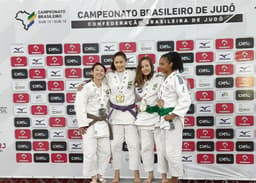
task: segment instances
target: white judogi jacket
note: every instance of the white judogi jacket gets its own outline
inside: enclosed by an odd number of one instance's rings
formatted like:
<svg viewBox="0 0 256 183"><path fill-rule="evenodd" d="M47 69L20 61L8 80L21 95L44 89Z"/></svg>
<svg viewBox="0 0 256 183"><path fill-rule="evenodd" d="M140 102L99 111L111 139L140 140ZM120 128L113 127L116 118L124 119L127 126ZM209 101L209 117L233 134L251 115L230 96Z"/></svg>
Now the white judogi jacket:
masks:
<svg viewBox="0 0 256 183"><path fill-rule="evenodd" d="M164 80L164 76L160 73L154 73L153 77L149 80L145 82L143 87L142 88L138 87L136 87L136 93L140 101L145 100L147 105L152 106L158 105L157 104L158 94L160 87ZM157 112L151 113L153 114L146 112L139 112L136 119L135 123L138 127L149 128L153 129L157 126L159 126L160 118L160 117ZM139 101L138 106L140 106L140 102Z"/></svg>
<svg viewBox="0 0 256 183"><path fill-rule="evenodd" d="M191 97L190 97L186 82L184 80L180 74L179 75L178 71L174 71L167 77L161 86L159 92L159 98L163 100L164 100L164 108L167 108L174 107L174 110L168 114L173 113L177 115L178 115L178 119L182 121L183 127L184 125L184 117L186 114L188 110L191 103ZM164 116L162 117L161 118L161 124L165 123Z"/></svg>
<svg viewBox="0 0 256 183"><path fill-rule="evenodd" d="M106 77L108 85L111 91L110 100L113 104L121 106L126 106L131 105L135 103L135 94L134 90L135 70L125 70L125 71L121 73L116 71L107 73ZM121 125L133 124L135 119L133 115L128 111L123 112L118 110L114 109L110 118L110 122L113 124L123 124ZM124 95L124 102L120 103L116 101L116 97L120 94Z"/></svg>
<svg viewBox="0 0 256 183"><path fill-rule="evenodd" d="M81 127L88 126L91 121L94 121L91 119L87 118L87 113L94 114L92 115L99 116L99 112L98 110L103 107L107 109L108 101L109 103L110 89L103 81L101 87L98 88L93 81L90 81L84 85L82 90L81 91L77 91L75 102L75 107L76 115L78 122L78 126ZM92 126L97 126L97 129L101 130L102 129L108 131L108 128L106 122L102 121L101 122L97 122Z"/></svg>

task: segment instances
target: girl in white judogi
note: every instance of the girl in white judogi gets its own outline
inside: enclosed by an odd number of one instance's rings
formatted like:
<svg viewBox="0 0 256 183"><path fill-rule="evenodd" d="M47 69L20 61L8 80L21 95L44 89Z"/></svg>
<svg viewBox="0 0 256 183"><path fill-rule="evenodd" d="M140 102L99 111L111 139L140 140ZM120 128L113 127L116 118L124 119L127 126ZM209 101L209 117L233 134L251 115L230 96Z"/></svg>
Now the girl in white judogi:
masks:
<svg viewBox="0 0 256 183"><path fill-rule="evenodd" d="M84 83L78 87L78 90L76 95L75 106L76 115L80 132L82 134L83 142L84 159L83 172L84 176L93 178L92 179L91 183L97 183L98 179L101 183L106 182L104 179L104 174L109 162L110 156L110 141L109 137L111 134L109 130L108 122L106 121L107 117L107 105L109 101L110 89L103 81L106 71L105 67L99 63L95 63L92 68L92 73L93 79L87 83Z"/></svg>
<svg viewBox="0 0 256 183"><path fill-rule="evenodd" d="M136 69L136 78L135 80L136 92L138 100L139 111L135 123L138 128L140 133L141 147L141 153L143 162L144 170L148 173L148 177L145 181L145 183L151 183L154 177L153 173L154 157L154 146L156 143L156 148L158 152L161 141L160 136L160 130L159 126L160 118L158 114L157 97L158 99L158 91L164 79L163 74L158 73L154 73L154 67L152 62L149 57L144 57L140 59L140 60L138 65ZM161 167L164 160L160 153L157 152L158 167L158 171L166 176L167 171Z"/></svg>
<svg viewBox="0 0 256 183"><path fill-rule="evenodd" d="M160 88L159 92L159 96L158 105L160 107L159 111L159 115L161 116L160 126L161 130L161 138L162 144L160 148L160 151L167 161L168 162L167 166L171 174L171 178L168 182L174 183L178 183L178 177L183 175L182 156L182 136L184 124L184 117L188 110L191 103L191 100L187 86L184 80L180 74L183 70L183 64L180 57L179 53L175 52L170 52L161 56L159 66L161 71L165 76L165 80Z"/></svg>
<svg viewBox="0 0 256 183"><path fill-rule="evenodd" d="M118 183L120 180L120 170L122 162L121 160L122 150L122 146L124 141L127 143L129 156L129 169L134 171L134 182L139 183L140 181L139 169L140 161L140 153L138 132L136 127L134 123L136 117L135 102L134 84L135 74L135 70L129 70L125 69L127 61L126 55L122 52L117 52L113 58L113 62L111 66L112 71L108 73L106 77L109 86L111 90L110 103L110 107L109 119L112 125L113 135L113 140L111 140L112 164L115 171L114 179L111 181L114 183Z"/></svg>

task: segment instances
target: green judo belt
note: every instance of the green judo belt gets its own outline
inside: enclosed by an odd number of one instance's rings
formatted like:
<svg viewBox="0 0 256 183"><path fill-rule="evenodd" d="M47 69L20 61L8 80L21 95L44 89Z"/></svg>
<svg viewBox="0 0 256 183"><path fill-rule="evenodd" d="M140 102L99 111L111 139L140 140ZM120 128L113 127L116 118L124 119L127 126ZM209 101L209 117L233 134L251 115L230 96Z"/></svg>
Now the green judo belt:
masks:
<svg viewBox="0 0 256 183"><path fill-rule="evenodd" d="M151 106L147 105L146 112L151 113L151 114L155 112L157 112L160 116L164 116L168 114L174 110L174 109L173 107L169 108L159 108L156 104L155 106Z"/></svg>

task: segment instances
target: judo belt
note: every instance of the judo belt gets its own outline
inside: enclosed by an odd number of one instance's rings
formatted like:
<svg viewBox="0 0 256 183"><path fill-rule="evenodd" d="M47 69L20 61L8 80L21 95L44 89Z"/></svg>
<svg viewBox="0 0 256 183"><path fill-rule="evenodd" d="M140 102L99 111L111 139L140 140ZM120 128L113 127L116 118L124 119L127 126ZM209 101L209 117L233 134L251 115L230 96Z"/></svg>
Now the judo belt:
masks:
<svg viewBox="0 0 256 183"><path fill-rule="evenodd" d="M147 105L146 112L151 114L155 112L159 113L157 112L159 112L159 107L157 105L153 106L151 106Z"/></svg>
<svg viewBox="0 0 256 183"><path fill-rule="evenodd" d="M114 109L122 111L123 112L128 111L132 114L130 115L133 115L136 119L137 113L131 109L135 108L135 104L133 104L126 106L121 106L114 104L111 102L110 101L110 106L112 109L109 114L108 117L109 118L110 118L114 110Z"/></svg>
<svg viewBox="0 0 256 183"><path fill-rule="evenodd" d="M110 137L109 137L111 141L113 138L113 134L112 129L109 122L108 122L106 117L99 117L89 113L87 113L87 118L92 119L93 119L93 121L89 123L89 127L96 123L98 121L105 121L106 122L108 126L109 132Z"/></svg>
<svg viewBox="0 0 256 183"><path fill-rule="evenodd" d="M168 114L174 110L174 107L169 107L171 108L159 108L158 114L161 116L164 116Z"/></svg>

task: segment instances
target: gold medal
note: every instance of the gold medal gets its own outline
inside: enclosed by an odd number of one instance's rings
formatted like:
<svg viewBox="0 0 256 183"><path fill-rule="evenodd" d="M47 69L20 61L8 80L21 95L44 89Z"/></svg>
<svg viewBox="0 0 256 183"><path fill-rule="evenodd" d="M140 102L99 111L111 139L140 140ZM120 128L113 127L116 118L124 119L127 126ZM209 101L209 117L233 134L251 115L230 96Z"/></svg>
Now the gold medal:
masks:
<svg viewBox="0 0 256 183"><path fill-rule="evenodd" d="M142 100L140 104L139 108L141 112L145 112L147 108L147 105L145 100Z"/></svg>
<svg viewBox="0 0 256 183"><path fill-rule="evenodd" d="M123 103L124 101L125 96L120 94L118 95L116 95L116 102L119 103Z"/></svg>

